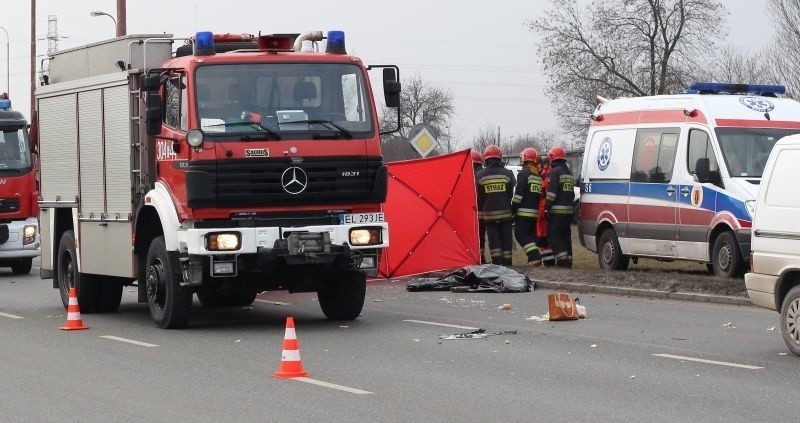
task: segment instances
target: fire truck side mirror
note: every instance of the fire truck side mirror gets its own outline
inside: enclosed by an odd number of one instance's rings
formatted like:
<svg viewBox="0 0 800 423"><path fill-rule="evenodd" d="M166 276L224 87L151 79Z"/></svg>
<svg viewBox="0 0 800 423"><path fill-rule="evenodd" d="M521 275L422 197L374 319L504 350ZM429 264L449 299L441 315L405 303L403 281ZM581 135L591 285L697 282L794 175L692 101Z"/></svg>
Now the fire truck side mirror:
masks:
<svg viewBox="0 0 800 423"><path fill-rule="evenodd" d="M383 84L386 107L400 107L400 100L401 84L397 79L397 74L394 68L387 67L383 69Z"/></svg>
<svg viewBox="0 0 800 423"><path fill-rule="evenodd" d="M147 93L146 121L147 133L150 136L155 136L160 134L163 117L163 111L161 101L161 97L158 91L151 91Z"/></svg>
<svg viewBox="0 0 800 423"><path fill-rule="evenodd" d="M141 90L148 92L152 91L156 91L160 88L161 84L161 77L158 75L144 74L146 75L141 75L140 80L140 86Z"/></svg>

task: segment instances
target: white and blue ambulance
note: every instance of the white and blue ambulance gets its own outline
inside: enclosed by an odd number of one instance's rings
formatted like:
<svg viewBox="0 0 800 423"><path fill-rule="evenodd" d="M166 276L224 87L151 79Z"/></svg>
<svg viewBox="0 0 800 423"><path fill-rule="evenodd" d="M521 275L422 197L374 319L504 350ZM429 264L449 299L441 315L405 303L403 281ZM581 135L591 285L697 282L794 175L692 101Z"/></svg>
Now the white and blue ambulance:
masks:
<svg viewBox="0 0 800 423"><path fill-rule="evenodd" d="M718 276L737 277L743 274L749 263L752 213L765 164L774 144L782 137L800 132L800 102L778 96L786 92L782 86L708 83L692 83L687 94L599 100L588 135L581 175L581 197L579 231L581 245L598 254L600 268L622 270L640 258L694 261L707 264L709 270Z"/></svg>

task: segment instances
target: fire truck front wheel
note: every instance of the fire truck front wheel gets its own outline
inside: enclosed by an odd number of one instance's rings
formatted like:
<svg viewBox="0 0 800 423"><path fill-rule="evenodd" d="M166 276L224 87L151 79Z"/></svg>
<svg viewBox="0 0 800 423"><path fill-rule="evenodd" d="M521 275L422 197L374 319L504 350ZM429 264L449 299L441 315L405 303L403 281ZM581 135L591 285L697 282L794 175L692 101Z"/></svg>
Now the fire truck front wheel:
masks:
<svg viewBox="0 0 800 423"><path fill-rule="evenodd" d="M363 307L366 290L366 275L358 271L342 271L329 273L322 276L328 280L323 282L318 290L318 299L323 312L328 319L333 320L352 320L358 317Z"/></svg>
<svg viewBox="0 0 800 423"><path fill-rule="evenodd" d="M97 281L78 272L78 264L75 244L74 231L68 230L62 234L57 253L56 264L56 276L62 301L65 308L68 308L70 286L76 289L79 306L81 311L85 313L91 313L97 310L99 295Z"/></svg>
<svg viewBox="0 0 800 423"><path fill-rule="evenodd" d="M173 329L187 327L190 317L193 295L191 288L180 287L181 277L177 264L166 250L163 236L159 236L152 241L147 255L145 281L148 306L152 317L159 327L165 329Z"/></svg>

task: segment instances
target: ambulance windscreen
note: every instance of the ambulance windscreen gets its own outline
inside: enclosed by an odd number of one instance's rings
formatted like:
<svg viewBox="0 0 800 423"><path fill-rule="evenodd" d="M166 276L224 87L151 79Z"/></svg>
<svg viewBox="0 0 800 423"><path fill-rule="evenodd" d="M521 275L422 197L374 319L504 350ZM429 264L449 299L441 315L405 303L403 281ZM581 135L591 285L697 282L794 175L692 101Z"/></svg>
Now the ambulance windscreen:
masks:
<svg viewBox="0 0 800 423"><path fill-rule="evenodd" d="M775 143L784 136L799 133L800 129L747 128L722 127L715 130L726 166L730 177L737 177L758 178L762 176L767 159Z"/></svg>

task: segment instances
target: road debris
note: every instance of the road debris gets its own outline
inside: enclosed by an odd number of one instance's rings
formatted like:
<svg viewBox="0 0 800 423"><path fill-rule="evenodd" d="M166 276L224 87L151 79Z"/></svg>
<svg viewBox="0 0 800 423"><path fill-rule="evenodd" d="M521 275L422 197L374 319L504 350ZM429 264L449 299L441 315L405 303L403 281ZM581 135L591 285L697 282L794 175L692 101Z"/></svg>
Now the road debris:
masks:
<svg viewBox="0 0 800 423"><path fill-rule="evenodd" d="M771 327L765 330L769 331L773 331L775 330L775 326Z"/></svg>
<svg viewBox="0 0 800 423"><path fill-rule="evenodd" d="M590 348L596 348L597 346L597 344L591 344Z"/></svg>
<svg viewBox="0 0 800 423"><path fill-rule="evenodd" d="M506 304L501 304L503 305L498 308L501 308L503 310L510 310L511 308L511 304L505 303Z"/></svg>
<svg viewBox="0 0 800 423"><path fill-rule="evenodd" d="M549 313L547 313L541 316L536 316L536 315L526 318L526 320L531 320L540 322L544 322L549 321Z"/></svg>
<svg viewBox="0 0 800 423"><path fill-rule="evenodd" d="M635 379L635 375L631 375L630 377L629 375L629 379Z"/></svg>
<svg viewBox="0 0 800 423"><path fill-rule="evenodd" d="M473 331L449 335L440 335L438 339L447 340L472 339L484 339L489 336L500 335L506 335L517 334L518 330L502 331L494 332L490 333L486 333L485 329L477 329ZM510 343L510 341L506 339L506 343Z"/></svg>
<svg viewBox="0 0 800 423"><path fill-rule="evenodd" d="M722 325L722 327L724 327L728 329L736 329L736 327L732 325L732 322L728 322Z"/></svg>

